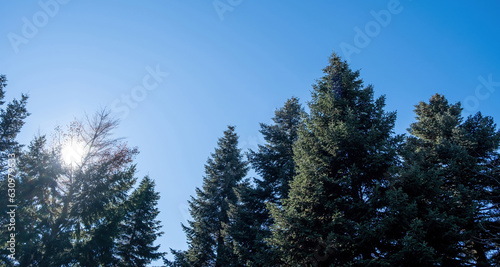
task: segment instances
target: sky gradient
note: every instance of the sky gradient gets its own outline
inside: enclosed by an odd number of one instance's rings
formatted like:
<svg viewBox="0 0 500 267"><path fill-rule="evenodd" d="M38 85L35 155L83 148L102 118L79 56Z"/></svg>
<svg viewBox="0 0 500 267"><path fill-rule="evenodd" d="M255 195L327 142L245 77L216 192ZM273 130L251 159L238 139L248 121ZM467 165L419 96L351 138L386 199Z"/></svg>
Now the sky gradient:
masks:
<svg viewBox="0 0 500 267"><path fill-rule="evenodd" d="M2 4L0 12L0 73L8 76L7 99L19 98L21 93L29 94L28 110L31 114L18 140L27 145L38 133L50 135L55 127L106 107L122 122L115 132L115 137L125 137L129 145L139 147L140 154L136 159L140 177L148 174L156 181L161 197L159 205L164 234L159 240L161 250L186 249L185 237L180 224L188 219L187 200L202 183L204 164L228 125L235 125L244 151L264 142L258 131L260 122L270 123L276 109L292 96L299 97L304 105L310 98L311 85L320 77L333 50L347 60L353 69L359 69L365 85L374 84L375 96L387 95L386 111L397 111L396 133L404 133L414 119L413 106L420 101L426 101L435 93L444 94L450 102L463 101L465 115L479 111L500 121L500 2L492 1L477 3L470 1L437 2L401 0L351 2L345 1L288 1L238 0L194 1L171 0L165 1L117 1L42 0L38 1L10 1Z"/></svg>

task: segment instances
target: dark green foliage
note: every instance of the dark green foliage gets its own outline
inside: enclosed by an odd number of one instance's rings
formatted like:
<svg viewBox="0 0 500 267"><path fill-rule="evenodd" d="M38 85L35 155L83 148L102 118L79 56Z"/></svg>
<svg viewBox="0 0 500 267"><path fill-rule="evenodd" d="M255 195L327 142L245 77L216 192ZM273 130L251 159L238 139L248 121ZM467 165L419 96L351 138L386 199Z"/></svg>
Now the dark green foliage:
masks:
<svg viewBox="0 0 500 267"><path fill-rule="evenodd" d="M453 266L468 266L472 263L482 266L489 266L493 263L487 259L488 250L496 250L494 240L480 238L492 234L485 226L499 221L492 190L495 186L495 174L491 167L498 155L497 151L499 144L500 136L491 118L483 116L479 113L462 122L460 104L450 105L442 95L433 95L428 104L423 102L416 106L417 122L413 123L409 130L410 134L402 150L402 169L393 182L393 191L388 199L388 215L384 222L388 238L388 258L392 264L411 266L436 265Z"/></svg>
<svg viewBox="0 0 500 267"><path fill-rule="evenodd" d="M224 132L224 136L218 142L218 146L205 165L205 171L206 175L203 179L203 188L196 188L196 196L189 201L190 207L190 212L193 219L189 222L189 226L183 226L186 233L189 246L188 250L184 252L176 251L172 251L177 261L168 264L172 266L235 266L237 259L233 252L233 248L230 242L231 238L228 234L227 228L229 223L229 211L230 207L236 205L238 201L238 197L235 191L236 188L247 172L247 164L243 159L238 144L238 138L235 132L235 128L231 126Z"/></svg>
<svg viewBox="0 0 500 267"><path fill-rule="evenodd" d="M365 265L377 254L377 244L379 240L375 235L373 230L379 221L378 208L378 190L386 184L388 179L387 174L394 161L396 139L391 136L396 113L384 113L384 97L373 100L373 90L371 86L363 87L358 72L351 71L346 63L334 54L330 59L330 65L324 69L325 76L313 87L312 100L309 104L310 114L306 117L304 127L299 130L299 137L294 149L297 174L292 182L288 198L283 201L283 208L275 208L272 213L276 223L273 229L273 243L280 248L282 260L289 265L309 265L314 264L339 266L356 264Z"/></svg>
<svg viewBox="0 0 500 267"><path fill-rule="evenodd" d="M293 160L293 145L298 138L298 132L304 112L301 107L297 98L292 98L287 101L283 107L275 112L274 125L267 125L262 123L260 131L266 141L267 145L259 145L258 152L250 151L249 156L250 162L253 167L262 178L262 180L255 180L256 184L264 201L276 204L281 203L280 199L287 198L289 189L289 183L295 174L295 164Z"/></svg>
<svg viewBox="0 0 500 267"><path fill-rule="evenodd" d="M162 234L159 230L159 222L155 220L158 213L156 206L159 196L154 190L154 182L148 177L144 178L138 188L130 195L129 194L136 180L133 159L138 152L115 139L109 138L110 131L117 125L105 111L98 114L86 123L73 123L67 132L58 132L58 139L49 144L44 136L36 137L25 152L19 154L17 160L16 205L16 260L20 266L145 266L153 260L161 258L164 254L157 252L159 246L153 246L156 237ZM69 139L81 141L86 146L79 162L75 164L65 163L61 152L64 145Z"/></svg>
<svg viewBox="0 0 500 267"><path fill-rule="evenodd" d="M255 211L256 207L260 204L257 192L251 185L248 180L239 184L234 190L238 199L237 203L230 204L228 212L229 221L225 227L226 239L227 243L231 246L234 259L236 263L247 266L261 266L265 265L270 266L269 249L264 242L261 229L262 229Z"/></svg>
<svg viewBox="0 0 500 267"><path fill-rule="evenodd" d="M500 154L498 149L500 141L500 131L496 130L496 126L491 117L484 117L479 113L472 117L469 117L461 127L466 132L464 140L467 145L467 151L469 155L475 156L475 165L470 175L474 177L477 184L473 187L480 193L479 208L479 213L474 225L477 230L473 235L473 247L478 253L474 253L477 258L483 258L482 253L487 254L492 253L491 262L496 265L500 265L500 163Z"/></svg>
<svg viewBox="0 0 500 267"><path fill-rule="evenodd" d="M159 245L152 246L157 237L164 233L159 231L160 227L160 222L155 219L159 213L157 206L160 197L158 192L154 192L155 182L146 176L141 182L139 186L133 193L128 200L125 206L125 215L123 220L120 224L121 231L119 237L115 242L117 247L118 255L121 258L119 266L144 266L150 263L154 259L158 259L164 255L164 253L158 253Z"/></svg>
<svg viewBox="0 0 500 267"><path fill-rule="evenodd" d="M411 125L408 136L398 136L393 133L396 114L384 112L385 97L374 99L372 86L364 86L358 71L352 71L347 64L334 54L324 71L324 75L313 88L309 114L303 114L297 99L292 98L276 114L273 125L260 124L266 142L257 152L249 151L249 162L261 177L252 183L248 180L228 182L212 173L219 166L225 166L223 161L209 160L204 186L190 202L194 220L185 229L190 247L187 252L173 251L176 260L170 266L496 266L500 264L500 157L499 153L500 135L492 118L483 116L479 113L463 121L460 104L450 105L442 95L434 95L428 103L421 102L416 108L417 121ZM219 188L224 185L232 190L225 191Z"/></svg>
<svg viewBox="0 0 500 267"><path fill-rule="evenodd" d="M30 115L27 111L26 107L28 96L23 94L20 100L14 99L3 108L0 109L0 148L1 172L5 171L5 165L7 161L7 153L19 153L20 147L16 140L16 136L20 131L24 123L25 118ZM7 81L5 75L0 75L0 106L6 104L4 100L6 83Z"/></svg>
<svg viewBox="0 0 500 267"><path fill-rule="evenodd" d="M255 188L248 182L242 184L236 189L239 201L237 205L230 206L230 223L228 229L232 238L233 247L239 263L244 263L248 266L272 266L278 264L279 260L267 240L271 235L272 219L266 205L280 205L281 199L287 197L289 189L289 182L295 174L295 164L293 160L293 145L298 137L298 129L302 119L303 111L297 98L290 98L282 108L277 110L273 119L275 124L271 125L261 124L261 133L266 141L266 145L259 145L258 152L250 151L249 160L262 179L255 179Z"/></svg>
<svg viewBox="0 0 500 267"><path fill-rule="evenodd" d="M193 198L190 203L192 216L194 220L190 222L190 227L185 227L190 247L186 252L172 251L176 260L166 263L172 266L269 266L276 265L276 258L271 247L267 244L266 239L271 236L270 227L272 223L269 213L266 208L267 203L277 204L288 192L288 184L295 172L293 157L293 144L297 138L297 130L301 120L302 110L297 98L291 98L282 109L276 111L275 125L269 125L261 124L261 132L268 143L266 146L260 146L258 152L251 151L249 158L253 165L262 176L264 180L255 180L255 187L247 180L241 181L246 172L246 165L240 157L233 128L225 132L225 137L219 141L219 147L206 166L207 177L204 178L203 190L197 189L197 198ZM226 163L236 167L225 167ZM225 170L222 172L213 172L218 169Z"/></svg>
<svg viewBox="0 0 500 267"><path fill-rule="evenodd" d="M28 97L23 94L20 100L15 99L8 103L4 102L5 93L5 89L7 82L5 75L0 75L0 193L0 212L3 216L0 216L0 223L2 226L0 230L0 263L6 266L10 266L13 262L8 256L10 253L6 249L8 239L11 232L6 226L9 225L7 213L10 209L6 207L9 204L18 204L16 203L10 203L7 193L8 185L8 177L12 178L16 176L15 168L10 168L11 172L9 172L9 158L14 166L18 160L22 146L15 140L22 127L26 118L29 114L26 107ZM15 157L8 157L13 154ZM17 196L15 199L19 199Z"/></svg>
<svg viewBox="0 0 500 267"><path fill-rule="evenodd" d="M47 149L47 142L45 137L39 137L34 139L29 146L27 152L20 157L18 165L19 174L18 187L19 194L17 198L19 202L17 210L19 221L16 226L18 245L18 251L16 257L21 265L26 266L37 264L44 266L66 264L70 256L66 251L71 248L70 235L64 228L68 227L60 216L62 203L63 193L60 188L57 178L63 176L64 170L60 163L58 155Z"/></svg>

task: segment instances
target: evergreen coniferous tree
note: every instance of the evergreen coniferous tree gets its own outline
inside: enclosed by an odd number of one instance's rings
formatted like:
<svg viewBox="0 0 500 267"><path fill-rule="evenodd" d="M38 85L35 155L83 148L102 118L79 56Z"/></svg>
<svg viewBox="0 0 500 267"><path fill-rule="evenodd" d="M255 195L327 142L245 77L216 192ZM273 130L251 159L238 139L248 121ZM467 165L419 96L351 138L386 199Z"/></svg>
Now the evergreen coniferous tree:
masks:
<svg viewBox="0 0 500 267"><path fill-rule="evenodd" d="M118 221L116 216L127 200L128 191L132 188L137 179L135 177L135 165L132 160L138 153L137 149L128 147L117 139L110 138L111 132L117 125L117 121L111 119L108 112L102 111L91 118L88 118L86 123L75 123L71 125L68 138L84 145L86 151L78 158L79 164L65 164L66 173L58 179L63 183L64 195L61 202L61 210L58 223L69 225L72 238L72 260L83 265L93 265L100 264L106 266L112 266L116 265L115 249L113 240L117 238L120 231Z"/></svg>
<svg viewBox="0 0 500 267"><path fill-rule="evenodd" d="M14 183L17 184L17 163L18 163L22 146L17 142L16 138L25 122L26 117L29 116L26 107L28 96L23 94L19 100L15 99L8 103L4 101L6 90L7 80L5 75L0 75L0 165L0 199L0 213L6 215L11 209L6 206L12 204L16 205L18 200L21 199L17 196L14 197L15 203L9 201L8 191L9 178L14 179ZM12 232L6 227L9 223L9 216L0 216L0 222L3 226L0 230L0 263L6 266L12 265L14 261L8 256L11 254L7 249L8 241ZM19 248L19 243L16 243L18 250Z"/></svg>
<svg viewBox="0 0 500 267"><path fill-rule="evenodd" d="M294 158L297 168L297 173L291 183L288 197L282 201L283 205L272 210L274 222L272 244L279 248L281 258L287 266L306 266L310 265L331 266L369 265L377 256L379 238L373 234L376 227L380 220L380 191L388 184L388 172L395 160L397 138L393 136L395 113L384 113L384 96L374 100L372 86L364 86L358 72L350 70L349 66L334 53L330 58L330 63L323 71L325 75L313 86L312 99L309 104L310 113L305 119L304 125L299 131L299 137L294 148Z"/></svg>
<svg viewBox="0 0 500 267"><path fill-rule="evenodd" d="M493 117L484 117L478 112L477 114L468 118L460 127L465 130L464 143L466 144L468 154L474 156L474 168L471 174L476 182L474 189L479 191L480 197L474 226L477 226L472 237L472 241L468 243L472 250L473 258L479 262L486 262L492 265L500 265L500 162L500 132L493 121Z"/></svg>
<svg viewBox="0 0 500 267"><path fill-rule="evenodd" d="M299 102L298 98L293 97L286 101L284 106L276 111L273 119L274 125L268 125L261 123L261 133L266 141L266 145L259 145L258 152L250 151L249 156L249 160L255 170L263 178L255 181L258 189L261 193L264 201L276 204L280 204L280 200L288 197L289 183L295 175L295 164L293 158L293 146L298 138L298 130L302 121L302 116L304 112Z"/></svg>
<svg viewBox="0 0 500 267"><path fill-rule="evenodd" d="M19 203L16 216L20 219L16 229L18 245L16 260L23 266L116 266L123 265L144 266L149 262L162 256L152 244L159 232L159 223L154 219L158 212L156 208L158 195L153 191L154 183L146 177L135 192L128 195L136 180L133 159L138 152L115 139L110 139L110 131L117 125L105 111L98 114L85 125L81 123L73 123L68 131L61 136L64 144L67 138L74 138L86 145L77 163L68 163L64 162L60 143L48 144L44 136L35 138L26 151L20 155L18 164L19 176L17 187L19 191ZM127 258L123 258L123 253L127 253ZM132 230L135 234L130 235Z"/></svg>
<svg viewBox="0 0 500 267"><path fill-rule="evenodd" d="M230 206L230 222L228 230L234 250L239 262L248 266L273 266L279 263L279 259L275 255L272 246L266 241L271 235L272 220L266 205L280 205L281 199L287 197L289 189L289 182L295 174L295 165L293 159L293 145L298 137L298 129L302 119L303 111L298 99L294 97L286 101L285 105L276 111L273 120L274 124L270 125L261 123L261 133L266 141L266 145L260 145L257 152L250 150L248 155L249 161L262 179L254 179L255 187L248 181L242 184L237 188L238 204Z"/></svg>
<svg viewBox="0 0 500 267"><path fill-rule="evenodd" d="M385 229L387 245L387 263L392 265L421 266L441 265L446 266L489 266L493 263L486 258L489 250L493 249L491 243L482 242L481 236L487 235L482 226L491 223L496 224L499 218L494 207L492 185L495 184L494 174L489 166L498 155L497 150L499 145L500 135L490 117L483 117L480 113L470 117L464 123L460 114L462 110L459 103L451 105L442 95L435 94L428 103L422 102L416 107L417 122L413 123L409 129L411 135L407 137L402 150L402 159L401 170L392 183L392 189L388 195L387 216L381 224Z"/></svg>
<svg viewBox="0 0 500 267"><path fill-rule="evenodd" d="M238 199L235 189L247 173L247 164L244 160L238 147L238 137L235 132L235 127L229 126L224 133L224 137L220 138L218 142L218 146L205 165L205 171L206 175L203 179L203 187L196 189L196 197L192 197L189 202L192 219L187 226L182 225L186 233L189 247L187 251L183 252L179 251L172 251L176 260L169 264L173 266L235 266L237 260L234 255L232 245L228 242L228 238L227 226L229 222L229 210L231 205L235 205Z"/></svg>
<svg viewBox="0 0 500 267"><path fill-rule="evenodd" d="M5 105L6 104L4 100L6 91L5 89L7 85L7 80L5 75L0 75L0 107L3 106L0 110L0 170L3 175L7 170L8 154L19 154L20 150L22 146L15 140L25 122L24 120L31 114L27 112L26 108L28 96L22 93L20 100L15 99Z"/></svg>
<svg viewBox="0 0 500 267"><path fill-rule="evenodd" d="M160 245L154 246L153 242L164 233L159 231L161 227L160 222L156 218L159 213L157 206L160 197L158 192L154 192L155 184L152 179L147 176L144 177L139 186L132 194L127 201L125 206L126 212L124 219L120 223L120 234L116 241L118 254L121 258L119 266L145 266L153 260L161 258L165 253L158 252Z"/></svg>
<svg viewBox="0 0 500 267"><path fill-rule="evenodd" d="M17 234L19 249L16 258L22 266L38 265L45 266L53 265L57 266L67 264L71 255L67 254L71 250L70 232L62 229L70 225L63 226L60 215L63 193L60 189L61 184L57 179L65 174L57 154L47 148L47 140L43 135L34 139L28 147L28 151L21 155L18 166L19 172L18 188L19 196Z"/></svg>
<svg viewBox="0 0 500 267"><path fill-rule="evenodd" d="M229 204L228 216L229 220L225 227L226 241L232 250L234 262L234 266L273 266L272 261L272 252L264 241L266 234L262 227L261 214L256 212L258 207L262 207L262 203L258 195L258 191L253 188L248 179L236 185L235 190L238 202Z"/></svg>

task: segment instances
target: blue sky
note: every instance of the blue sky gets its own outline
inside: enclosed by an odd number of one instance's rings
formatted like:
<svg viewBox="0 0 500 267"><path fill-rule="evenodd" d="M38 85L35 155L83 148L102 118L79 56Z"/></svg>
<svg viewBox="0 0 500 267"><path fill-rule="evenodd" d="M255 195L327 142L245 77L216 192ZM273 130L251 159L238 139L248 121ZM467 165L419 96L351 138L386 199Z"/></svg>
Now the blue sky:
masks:
<svg viewBox="0 0 500 267"><path fill-rule="evenodd" d="M156 1L119 1L43 0L39 1L11 1L3 3L0 12L0 72L8 77L7 98L19 97L22 92L30 95L28 107L31 113L20 137L20 142L27 143L38 133L50 134L56 125L65 125L74 119L107 106L122 121L115 134L141 150L137 160L140 177L147 174L155 179L161 196L159 205L165 234L159 240L163 250L187 248L180 223L187 220L187 201L197 186L201 186L205 163L227 125L236 125L242 149L254 148L263 141L258 131L260 122L269 123L275 112L290 96L298 96L304 104L310 99L311 85L320 77L332 50L347 59L353 69L360 69L365 84L374 84L376 97L385 93L387 100L386 111L398 111L396 133L404 133L414 118L413 105L427 100L435 93L444 94L451 102L464 101L465 113L482 112L499 120L500 86L500 3L495 1L476 3L469 1L356 1L282 1L244 0L188 1L178 0Z"/></svg>

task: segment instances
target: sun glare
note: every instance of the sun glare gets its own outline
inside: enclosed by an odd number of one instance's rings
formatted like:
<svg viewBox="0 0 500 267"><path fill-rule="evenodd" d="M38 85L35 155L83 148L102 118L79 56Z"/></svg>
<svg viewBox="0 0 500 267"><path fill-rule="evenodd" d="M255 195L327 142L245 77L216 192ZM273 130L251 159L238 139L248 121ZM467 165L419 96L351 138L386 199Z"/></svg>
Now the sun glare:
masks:
<svg viewBox="0 0 500 267"><path fill-rule="evenodd" d="M61 150L62 158L65 164L70 165L73 167L78 165L81 164L85 154L85 145L83 142L71 141L65 144Z"/></svg>

